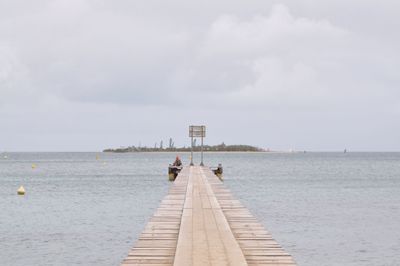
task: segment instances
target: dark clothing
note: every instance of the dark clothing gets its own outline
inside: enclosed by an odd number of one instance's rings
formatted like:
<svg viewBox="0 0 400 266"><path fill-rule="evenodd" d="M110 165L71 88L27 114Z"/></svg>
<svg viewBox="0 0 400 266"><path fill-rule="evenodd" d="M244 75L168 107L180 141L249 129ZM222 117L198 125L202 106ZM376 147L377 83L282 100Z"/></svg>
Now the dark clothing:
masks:
<svg viewBox="0 0 400 266"><path fill-rule="evenodd" d="M182 164L181 160L180 159L176 159L174 163L173 162L173 166L181 166Z"/></svg>

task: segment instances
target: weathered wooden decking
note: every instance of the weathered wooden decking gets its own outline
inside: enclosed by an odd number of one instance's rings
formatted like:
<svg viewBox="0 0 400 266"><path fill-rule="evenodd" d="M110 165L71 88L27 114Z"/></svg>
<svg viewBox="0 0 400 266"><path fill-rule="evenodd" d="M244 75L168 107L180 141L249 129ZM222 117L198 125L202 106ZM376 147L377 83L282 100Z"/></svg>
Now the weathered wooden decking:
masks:
<svg viewBox="0 0 400 266"><path fill-rule="evenodd" d="M222 183L208 168L195 166L184 168L178 176L168 195L164 198L156 212L149 222L136 243L122 264L128 266L136 265L161 266L172 265L176 266L207 265L286 265L296 265L291 256L283 250L265 229L238 200L234 198L230 192Z"/></svg>

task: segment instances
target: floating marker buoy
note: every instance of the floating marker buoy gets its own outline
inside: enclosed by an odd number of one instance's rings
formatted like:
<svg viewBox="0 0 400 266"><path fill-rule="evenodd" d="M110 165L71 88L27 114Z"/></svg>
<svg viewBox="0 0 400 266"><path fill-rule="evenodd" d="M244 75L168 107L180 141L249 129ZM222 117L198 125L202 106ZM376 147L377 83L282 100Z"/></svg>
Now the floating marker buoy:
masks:
<svg viewBox="0 0 400 266"><path fill-rule="evenodd" d="M31 165L32 169L35 169L37 167L35 166L37 165L33 164Z"/></svg>
<svg viewBox="0 0 400 266"><path fill-rule="evenodd" d="M99 156L97 154L96 156L96 160L99 160Z"/></svg>
<svg viewBox="0 0 400 266"><path fill-rule="evenodd" d="M20 186L18 190L17 189L17 194L20 195L24 195L25 194L25 190L23 186Z"/></svg>

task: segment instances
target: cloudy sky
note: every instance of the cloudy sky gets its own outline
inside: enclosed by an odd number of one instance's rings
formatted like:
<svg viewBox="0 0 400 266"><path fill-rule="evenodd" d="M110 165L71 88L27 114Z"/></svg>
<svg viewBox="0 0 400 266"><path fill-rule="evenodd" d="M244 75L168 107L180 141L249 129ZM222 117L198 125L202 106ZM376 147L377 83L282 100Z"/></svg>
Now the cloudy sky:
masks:
<svg viewBox="0 0 400 266"><path fill-rule="evenodd" d="M38 1L0 0L0 151L97 151L106 148L140 144L152 146L157 142L173 137L177 145L189 145L188 124L205 124L208 130L207 143L244 143L277 150L329 150L400 151L400 0L377 1L363 0L294 0L210 1L151 0L141 1L70 0Z"/></svg>

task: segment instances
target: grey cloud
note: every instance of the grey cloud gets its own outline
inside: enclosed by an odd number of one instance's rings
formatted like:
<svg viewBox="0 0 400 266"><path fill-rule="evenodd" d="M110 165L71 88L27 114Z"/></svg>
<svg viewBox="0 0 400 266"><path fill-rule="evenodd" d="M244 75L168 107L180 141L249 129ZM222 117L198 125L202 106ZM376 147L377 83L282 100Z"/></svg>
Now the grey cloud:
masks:
<svg viewBox="0 0 400 266"><path fill-rule="evenodd" d="M277 1L269 2L256 0L250 4L240 1L197 2L173 1L118 1L62 0L29 2L17 1L2 1L0 12L0 117L2 122L1 139L12 139L0 144L9 149L16 147L30 147L37 150L43 145L52 149L79 149L81 143L96 149L120 144L132 144L131 139L144 141L151 145L163 134L185 140L187 124L197 122L209 125L216 135L210 135L209 141L236 140L243 143L250 139L257 145L273 147L304 146L317 149L333 148L353 139L355 148L366 149L371 146L398 149L400 144L395 137L400 128L393 123L399 118L399 52L400 38L394 33L400 21L395 11L400 7L397 1L386 1L375 7L375 1ZM367 131L382 137L386 129L389 136L369 144L356 136ZM257 132L234 133L228 137L223 131L236 132L236 128L255 128ZM308 137L313 131L325 134L318 142ZM352 134L336 131L345 125ZM379 122L370 122L369 117L375 117ZM63 143L77 143L73 147ZM336 139L329 144L329 137Z"/></svg>

